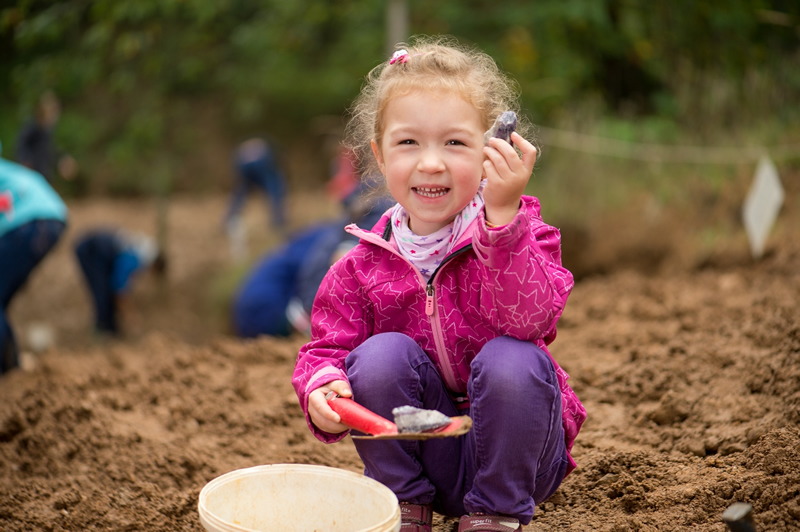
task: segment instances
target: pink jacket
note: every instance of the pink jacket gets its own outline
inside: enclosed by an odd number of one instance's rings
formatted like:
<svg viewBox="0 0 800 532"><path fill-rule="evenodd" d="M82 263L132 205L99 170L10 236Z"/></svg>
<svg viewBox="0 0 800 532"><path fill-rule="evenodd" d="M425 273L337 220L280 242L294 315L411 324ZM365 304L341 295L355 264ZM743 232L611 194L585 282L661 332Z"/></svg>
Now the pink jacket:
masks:
<svg viewBox="0 0 800 532"><path fill-rule="evenodd" d="M505 226L487 229L483 211L453 248L429 282L396 250L388 215L384 215L370 233L351 224L346 231L360 237L360 243L330 269L319 289L312 313L312 340L300 349L292 381L312 431L320 441L332 442L343 438L345 434L330 435L314 427L308 416L308 394L317 388L334 380L348 380L343 365L347 354L373 335L385 332L400 332L414 339L431 358L450 391L465 395L471 362L486 342L501 335L532 342L545 351L556 336L556 325L574 283L571 273L561 266L560 233L542 221L538 199L523 195L521 209L512 222ZM586 416L585 409L567 382L568 374L553 360L562 394L563 420L566 444L569 451ZM576 465L570 456L570 471Z"/></svg>

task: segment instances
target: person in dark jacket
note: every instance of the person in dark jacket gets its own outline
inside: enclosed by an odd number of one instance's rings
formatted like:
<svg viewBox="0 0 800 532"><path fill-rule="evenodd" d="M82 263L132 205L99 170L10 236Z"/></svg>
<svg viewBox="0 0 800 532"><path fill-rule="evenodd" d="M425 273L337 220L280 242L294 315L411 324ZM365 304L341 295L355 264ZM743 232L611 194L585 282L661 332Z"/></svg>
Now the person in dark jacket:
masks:
<svg viewBox="0 0 800 532"><path fill-rule="evenodd" d="M394 202L389 198L368 197L365 185L355 182L353 186L339 187L335 193L339 195L347 194L341 201L346 213L338 219L317 224L295 234L283 245L263 257L252 270L234 297L232 313L233 327L238 336L248 338L264 335L277 336L287 336L296 331L305 334L310 332L310 315L316 293L331 264L358 242L343 229L349 222L371 227Z"/></svg>
<svg viewBox="0 0 800 532"><path fill-rule="evenodd" d="M65 154L59 155L56 150L54 140L54 129L60 117L61 109L60 102L53 92L48 91L43 94L38 103L34 118L25 124L18 135L16 149L16 158L18 163L39 173L52 183L55 171L65 179L71 180L77 172L77 164L71 156Z"/></svg>
<svg viewBox="0 0 800 532"><path fill-rule="evenodd" d="M276 228L283 229L286 223L285 207L286 185L286 180L278 165L277 159L272 146L262 138L252 138L241 143L237 149L234 162L236 173L236 183L232 193L228 210L225 217L225 221L228 231L233 231L236 225L240 224L240 216L249 192L253 188L261 190L269 200L272 212L272 222Z"/></svg>
<svg viewBox="0 0 800 532"><path fill-rule="evenodd" d="M119 315L125 306L126 296L130 293L133 277L150 268L156 274L163 275L166 268L166 259L153 239L146 235L119 229L95 229L86 233L79 238L75 246L75 253L91 294L95 315L95 329L98 333L115 336L121 333Z"/></svg>

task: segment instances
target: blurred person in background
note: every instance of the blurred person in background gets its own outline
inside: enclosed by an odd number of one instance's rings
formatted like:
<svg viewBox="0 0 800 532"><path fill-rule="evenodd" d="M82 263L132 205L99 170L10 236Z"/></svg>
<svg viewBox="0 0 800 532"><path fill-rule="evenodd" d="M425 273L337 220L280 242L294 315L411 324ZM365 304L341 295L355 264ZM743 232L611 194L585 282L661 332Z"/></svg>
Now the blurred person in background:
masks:
<svg viewBox="0 0 800 532"><path fill-rule="evenodd" d="M128 300L133 279L140 273L149 269L156 275L163 276L166 271L166 259L153 238L141 233L128 231L123 229L95 229L87 232L78 239L75 248L75 254L91 294L95 315L95 331L100 335L119 336L121 332L120 325L120 314L127 315L133 314Z"/></svg>
<svg viewBox="0 0 800 532"><path fill-rule="evenodd" d="M68 154L58 154L54 141L54 130L61 113L61 105L56 95L51 91L46 91L38 101L34 117L23 126L17 138L16 157L19 163L41 174L52 184L55 170L63 179L72 180L77 173L77 162Z"/></svg>
<svg viewBox="0 0 800 532"><path fill-rule="evenodd" d="M370 195L366 184L360 182L352 161L352 154L343 151L337 158L336 170L326 188L328 194L342 205L344 214L339 218L314 225L294 235L284 244L261 259L243 283L234 298L232 317L235 334L247 338L260 335L287 336L296 331L306 335L310 333L310 315L316 293L330 266L357 243L357 239L343 229L349 222L371 228L384 212L395 203L391 198Z"/></svg>
<svg viewBox="0 0 800 532"><path fill-rule="evenodd" d="M225 218L225 224L228 234L232 237L238 232L242 230L241 213L251 189L256 188L265 194L271 207L272 221L275 228L283 230L286 224L285 206L286 188L285 177L280 169L272 146L265 140L261 138L251 138L240 144L236 151L234 162L236 173L236 181Z"/></svg>
<svg viewBox="0 0 800 532"><path fill-rule="evenodd" d="M19 366L19 353L14 335L7 317L7 310L13 297L24 284L33 270L56 244L65 229L67 217L67 207L41 174L13 162L0 158L0 374Z"/></svg>

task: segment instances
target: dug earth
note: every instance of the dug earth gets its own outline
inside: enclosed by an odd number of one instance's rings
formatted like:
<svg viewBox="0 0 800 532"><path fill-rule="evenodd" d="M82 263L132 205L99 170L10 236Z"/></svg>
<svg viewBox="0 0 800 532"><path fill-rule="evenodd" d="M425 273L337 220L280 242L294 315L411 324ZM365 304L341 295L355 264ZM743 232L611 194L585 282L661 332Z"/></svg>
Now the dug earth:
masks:
<svg viewBox="0 0 800 532"><path fill-rule="evenodd" d="M0 527L8 531L51 530L117 530L202 531L197 512L198 493L209 480L235 469L273 463L319 464L361 473L362 465L350 439L328 446L311 437L289 381L302 337L240 341L228 335L223 318L208 309L210 295L198 287L212 287L225 260L224 236L212 228L224 210L224 199L178 201L173 207L172 240L177 249L168 297L146 282L135 297L144 317L125 339L106 343L91 340L89 304L70 259L69 237L99 220L148 210L148 204L85 201L71 205L71 234L35 276L12 309L11 318L23 335L28 323L47 322L55 331L55 344L32 357L25 371L17 370L0 378ZM800 216L788 208L764 258L756 263L749 256L746 244L686 265L647 272L605 262L602 272L584 271L571 296L550 350L567 372L589 415L574 447L577 468L548 501L541 501L526 531L641 531L690 530L723 532L722 512L736 501L751 503L759 532L798 530L800 521ZM457 520L435 516L435 531L456 531Z"/></svg>

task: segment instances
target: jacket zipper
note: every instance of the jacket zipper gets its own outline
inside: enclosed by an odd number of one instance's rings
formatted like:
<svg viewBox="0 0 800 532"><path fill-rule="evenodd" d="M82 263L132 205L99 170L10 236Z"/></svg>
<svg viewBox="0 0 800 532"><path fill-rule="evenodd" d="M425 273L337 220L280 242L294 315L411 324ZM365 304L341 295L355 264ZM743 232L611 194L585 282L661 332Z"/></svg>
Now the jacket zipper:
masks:
<svg viewBox="0 0 800 532"><path fill-rule="evenodd" d="M444 337L436 303L435 294L434 279L443 266L452 259L464 252L472 248L472 243L447 256L434 271L429 280L426 286L426 300L425 309L426 315L430 317L439 364L442 369L444 381L448 388L454 391L457 390L457 384L454 372L446 353Z"/></svg>
<svg viewBox="0 0 800 532"><path fill-rule="evenodd" d="M425 287L426 292L425 313L430 319L436 350L436 356L443 373L443 378L448 388L454 391L458 388L454 372L446 354L444 337L436 304L434 281L438 273L444 265L457 256L469 250L474 246L470 243L447 256L433 272ZM391 229L385 230L383 237L362 230L353 224L345 229L354 229L348 232L390 251L408 263L411 268L415 270L414 266L391 246L387 241L391 234ZM419 279L423 279L418 271Z"/></svg>

